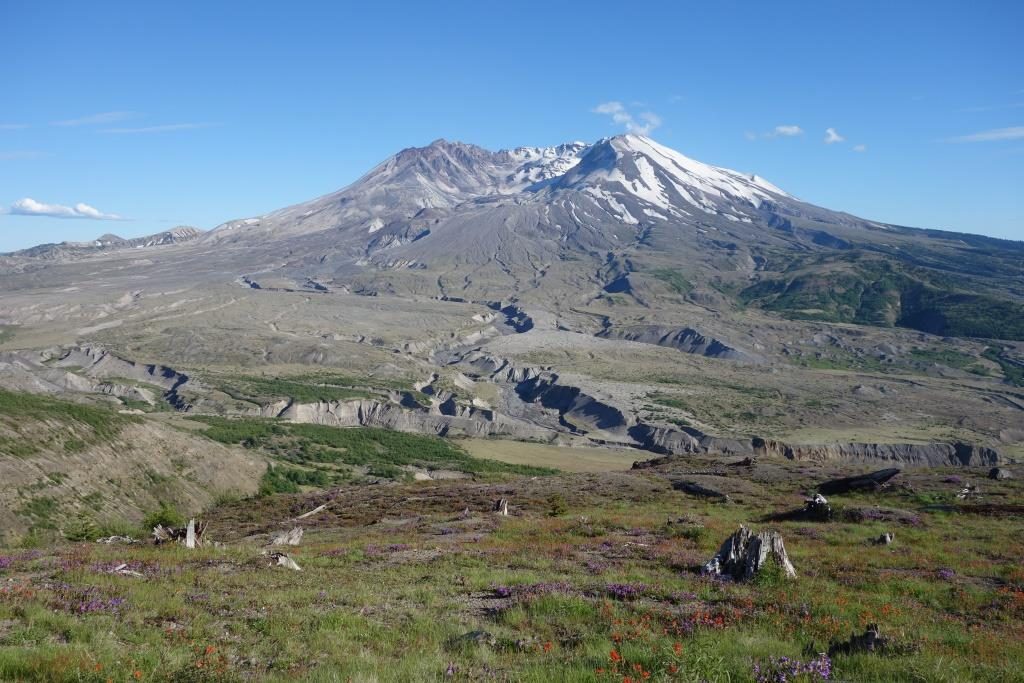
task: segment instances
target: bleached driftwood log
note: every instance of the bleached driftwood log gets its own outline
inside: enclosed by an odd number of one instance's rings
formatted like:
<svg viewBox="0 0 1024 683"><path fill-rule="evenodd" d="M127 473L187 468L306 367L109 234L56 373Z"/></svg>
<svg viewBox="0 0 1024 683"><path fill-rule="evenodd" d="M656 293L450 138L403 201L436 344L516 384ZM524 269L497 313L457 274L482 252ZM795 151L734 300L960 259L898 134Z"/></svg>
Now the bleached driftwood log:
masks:
<svg viewBox="0 0 1024 683"><path fill-rule="evenodd" d="M719 551L703 568L703 573L714 575L726 574L737 580L748 580L753 578L765 565L769 559L773 560L782 570L787 577L796 578L796 572L788 557L781 535L773 531L763 531L755 534L745 526L741 526L722 545Z"/></svg>
<svg viewBox="0 0 1024 683"><path fill-rule="evenodd" d="M322 511L327 508L327 504L323 504L313 509L294 518L294 520L301 520L307 518L316 514Z"/></svg>

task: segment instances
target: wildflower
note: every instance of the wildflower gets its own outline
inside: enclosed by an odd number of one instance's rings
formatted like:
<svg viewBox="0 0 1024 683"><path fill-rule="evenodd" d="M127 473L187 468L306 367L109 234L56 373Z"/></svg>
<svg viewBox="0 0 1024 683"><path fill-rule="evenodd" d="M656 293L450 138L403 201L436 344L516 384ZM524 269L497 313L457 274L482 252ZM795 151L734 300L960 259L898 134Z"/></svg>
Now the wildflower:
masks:
<svg viewBox="0 0 1024 683"><path fill-rule="evenodd" d="M553 647L553 643L549 641L543 644L543 650L546 654L547 653L551 651Z"/></svg>
<svg viewBox="0 0 1024 683"><path fill-rule="evenodd" d="M617 650L613 649L610 653L610 658L613 662L618 663L622 661L622 657Z"/></svg>
<svg viewBox="0 0 1024 683"><path fill-rule="evenodd" d="M681 654L683 650L683 646L681 643L677 642L673 645L673 649L676 655L680 655Z"/></svg>
<svg viewBox="0 0 1024 683"><path fill-rule="evenodd" d="M142 678L142 674L141 670L135 670L133 673L133 677L137 680L141 680Z"/></svg>

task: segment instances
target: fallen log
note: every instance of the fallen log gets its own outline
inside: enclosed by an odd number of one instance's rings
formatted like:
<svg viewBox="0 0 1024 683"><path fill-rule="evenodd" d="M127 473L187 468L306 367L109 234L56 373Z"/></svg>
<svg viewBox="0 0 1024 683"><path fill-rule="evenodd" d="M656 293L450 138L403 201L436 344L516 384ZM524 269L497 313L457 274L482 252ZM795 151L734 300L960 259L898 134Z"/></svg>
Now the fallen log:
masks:
<svg viewBox="0 0 1024 683"><path fill-rule="evenodd" d="M307 518L316 514L326 509L328 504L323 504L313 509L296 517L295 517L293 521L301 520Z"/></svg>
<svg viewBox="0 0 1024 683"><path fill-rule="evenodd" d="M902 471L898 468L888 468L865 474L826 481L818 486L817 490L823 494L832 495L858 491L875 491Z"/></svg>
<svg viewBox="0 0 1024 683"><path fill-rule="evenodd" d="M672 484L673 489L699 497L710 498L718 500L722 502L729 502L731 498L726 494L691 481L677 481Z"/></svg>

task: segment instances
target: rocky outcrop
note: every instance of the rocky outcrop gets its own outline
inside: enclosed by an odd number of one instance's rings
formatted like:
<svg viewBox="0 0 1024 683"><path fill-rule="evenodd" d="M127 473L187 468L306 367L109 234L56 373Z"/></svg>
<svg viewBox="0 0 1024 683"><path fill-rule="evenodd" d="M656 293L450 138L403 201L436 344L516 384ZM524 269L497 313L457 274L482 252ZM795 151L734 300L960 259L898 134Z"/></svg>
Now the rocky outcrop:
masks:
<svg viewBox="0 0 1024 683"><path fill-rule="evenodd" d="M416 433L432 433L440 436L459 435L480 437L493 436L504 436L512 438L548 440L555 435L552 431L523 421L469 406L449 406L446 410L406 409L396 404L381 400L361 399L349 401L327 401L312 403L291 403L275 416L295 422L340 427L371 426Z"/></svg>
<svg viewBox="0 0 1024 683"><path fill-rule="evenodd" d="M792 445L769 440L755 439L754 448L767 454L780 455L792 460L821 461L839 460L848 461L886 461L909 465L932 466L991 466L999 463L1001 458L997 451L986 447L962 443L902 444L868 443L838 443L814 445Z"/></svg>
<svg viewBox="0 0 1024 683"><path fill-rule="evenodd" d="M678 429L641 423L629 428L629 434L638 444L640 448L668 456L695 453L733 454L748 455L756 453L752 441L711 436L692 428L684 428Z"/></svg>
<svg viewBox="0 0 1024 683"><path fill-rule="evenodd" d="M690 454L745 455L771 455L794 460L823 462L836 460L858 462L892 462L898 464L936 467L947 466L991 466L999 464L1002 459L997 450L982 446L960 443L906 444L865 443L792 444L755 437L749 440L732 439L710 436L691 428L677 429L640 423L630 428L629 434L641 448L669 457L636 464L640 467L654 465L676 456Z"/></svg>
<svg viewBox="0 0 1024 683"><path fill-rule="evenodd" d="M697 330L687 327L672 327L653 325L635 325L631 326L609 326L595 336L607 339L618 339L673 348L682 352L716 358L750 362L760 360L755 355L735 348L717 339L708 337Z"/></svg>

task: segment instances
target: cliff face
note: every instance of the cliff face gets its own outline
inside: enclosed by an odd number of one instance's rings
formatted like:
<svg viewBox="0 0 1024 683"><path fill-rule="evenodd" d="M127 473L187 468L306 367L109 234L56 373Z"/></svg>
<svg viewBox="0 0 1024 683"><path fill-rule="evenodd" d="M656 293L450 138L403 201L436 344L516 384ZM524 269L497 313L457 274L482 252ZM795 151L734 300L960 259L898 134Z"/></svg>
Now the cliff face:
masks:
<svg viewBox="0 0 1024 683"><path fill-rule="evenodd" d="M791 460L820 462L837 461L893 462L908 465L939 467L944 466L968 466L972 467L991 466L1002 462L1002 457L995 449L963 443L932 443L928 444L870 443L791 444L754 437L748 441L707 436L693 430L676 430L639 424L629 432L645 449L671 457L692 453L783 457ZM662 462L664 458L650 462Z"/></svg>

